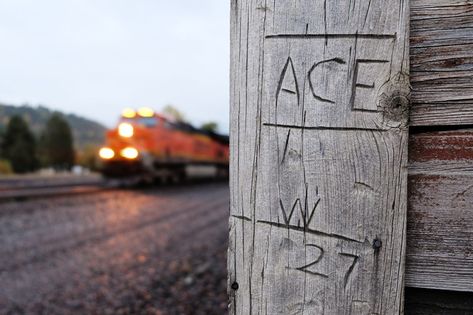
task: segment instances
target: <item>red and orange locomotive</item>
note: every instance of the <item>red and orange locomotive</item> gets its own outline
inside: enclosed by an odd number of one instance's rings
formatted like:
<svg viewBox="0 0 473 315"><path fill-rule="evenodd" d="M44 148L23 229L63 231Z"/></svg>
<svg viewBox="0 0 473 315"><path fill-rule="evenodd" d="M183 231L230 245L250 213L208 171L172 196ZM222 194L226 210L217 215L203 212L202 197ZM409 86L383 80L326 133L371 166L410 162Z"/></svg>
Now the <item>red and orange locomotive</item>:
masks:
<svg viewBox="0 0 473 315"><path fill-rule="evenodd" d="M156 113L148 108L142 108L137 111L130 109L125 109L116 128L108 131L106 135L106 146L100 149L99 155L102 161L102 173L108 177L121 177L139 175L148 175L153 177L170 176L186 177L189 166L205 166L213 168L216 176L224 176L228 175L229 152L228 137L194 128L189 124L176 121L168 117Z"/></svg>

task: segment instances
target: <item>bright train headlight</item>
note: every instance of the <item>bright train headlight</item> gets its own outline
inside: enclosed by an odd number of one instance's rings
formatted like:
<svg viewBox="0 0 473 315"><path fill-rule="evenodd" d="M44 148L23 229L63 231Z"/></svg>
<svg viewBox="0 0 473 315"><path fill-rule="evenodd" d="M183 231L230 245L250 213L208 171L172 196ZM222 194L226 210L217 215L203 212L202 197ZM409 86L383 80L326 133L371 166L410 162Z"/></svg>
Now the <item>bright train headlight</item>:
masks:
<svg viewBox="0 0 473 315"><path fill-rule="evenodd" d="M137 158L139 154L138 150L132 147L128 147L120 151L120 155L125 158L128 159L132 160Z"/></svg>
<svg viewBox="0 0 473 315"><path fill-rule="evenodd" d="M136 117L136 113L133 109L129 108L125 108L127 109L124 109L122 113L122 117L127 118L132 118Z"/></svg>
<svg viewBox="0 0 473 315"><path fill-rule="evenodd" d="M108 160L112 159L115 155L115 153L111 148L105 147L100 149L99 154L100 158L105 159L103 160Z"/></svg>
<svg viewBox="0 0 473 315"><path fill-rule="evenodd" d="M134 128L131 124L127 123L120 123L118 127L118 132L120 136L125 138L129 138L133 137L134 133Z"/></svg>
<svg viewBox="0 0 473 315"><path fill-rule="evenodd" d="M138 115L140 115L142 117L154 117L155 113L154 112L151 108L143 107L138 110Z"/></svg>

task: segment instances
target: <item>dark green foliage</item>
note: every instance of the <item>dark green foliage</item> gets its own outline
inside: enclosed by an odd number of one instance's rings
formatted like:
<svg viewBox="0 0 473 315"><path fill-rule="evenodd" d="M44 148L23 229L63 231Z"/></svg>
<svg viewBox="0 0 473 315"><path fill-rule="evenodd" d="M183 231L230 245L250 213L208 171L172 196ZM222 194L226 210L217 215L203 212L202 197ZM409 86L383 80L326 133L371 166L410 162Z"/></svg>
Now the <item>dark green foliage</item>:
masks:
<svg viewBox="0 0 473 315"><path fill-rule="evenodd" d="M84 148L79 152L77 153L76 158L76 164L84 167L92 171L96 171L99 170L99 163L98 154L100 147L100 146L89 145Z"/></svg>
<svg viewBox="0 0 473 315"><path fill-rule="evenodd" d="M202 130L214 133L217 133L219 128L217 123L215 122L208 122L203 124L202 124L201 128Z"/></svg>
<svg viewBox="0 0 473 315"><path fill-rule="evenodd" d="M38 166L38 162L36 154L36 142L33 134L24 120L19 116L13 116L8 123L1 146L2 157L10 162L12 168L15 173L27 173L36 170Z"/></svg>
<svg viewBox="0 0 473 315"><path fill-rule="evenodd" d="M52 111L43 106L33 107L25 105L23 106L12 106L0 104L0 130L6 125L12 116L17 115L21 116L28 124L35 135L39 136L44 129L49 118L53 115ZM91 145L97 146L102 144L105 139L104 137L106 128L100 124L90 120L71 114L63 114L63 116L70 126L72 130L75 146L80 150Z"/></svg>
<svg viewBox="0 0 473 315"><path fill-rule="evenodd" d="M71 130L66 120L59 114L54 114L48 121L40 139L40 154L43 165L49 167L60 170L70 170L74 163L74 155L73 138Z"/></svg>
<svg viewBox="0 0 473 315"><path fill-rule="evenodd" d="M0 125L0 159L3 155L2 154L2 145L1 145L3 141L5 132L4 127Z"/></svg>

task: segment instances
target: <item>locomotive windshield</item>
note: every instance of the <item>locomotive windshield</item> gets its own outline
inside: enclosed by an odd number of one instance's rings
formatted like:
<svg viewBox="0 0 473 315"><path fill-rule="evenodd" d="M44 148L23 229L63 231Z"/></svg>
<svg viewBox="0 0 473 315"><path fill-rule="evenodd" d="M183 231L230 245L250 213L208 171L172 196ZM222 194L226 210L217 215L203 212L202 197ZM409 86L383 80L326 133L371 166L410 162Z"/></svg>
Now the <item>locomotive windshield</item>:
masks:
<svg viewBox="0 0 473 315"><path fill-rule="evenodd" d="M123 118L122 117L121 122L126 122L135 125L140 125L145 127L152 128L156 126L158 122L156 118L154 117L137 117L135 118Z"/></svg>

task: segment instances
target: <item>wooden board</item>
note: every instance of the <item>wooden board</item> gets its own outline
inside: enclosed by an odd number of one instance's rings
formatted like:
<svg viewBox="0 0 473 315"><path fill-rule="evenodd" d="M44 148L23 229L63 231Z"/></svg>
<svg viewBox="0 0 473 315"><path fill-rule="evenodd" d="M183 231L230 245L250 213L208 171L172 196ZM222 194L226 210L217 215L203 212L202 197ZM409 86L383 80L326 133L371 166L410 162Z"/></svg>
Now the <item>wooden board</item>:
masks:
<svg viewBox="0 0 473 315"><path fill-rule="evenodd" d="M292 0L268 1L232 0L231 111L231 205L229 261L230 314L401 314L402 310L407 194L407 115L409 87L408 78L408 1L335 1Z"/></svg>
<svg viewBox="0 0 473 315"><path fill-rule="evenodd" d="M411 83L413 88L412 99L411 125L473 125L473 5L472 1L456 0L411 0L411 50Z"/></svg>
<svg viewBox="0 0 473 315"><path fill-rule="evenodd" d="M473 136L473 130L434 132L411 135L410 143L410 165L407 255L406 284L413 287L463 291L473 291Z"/></svg>

